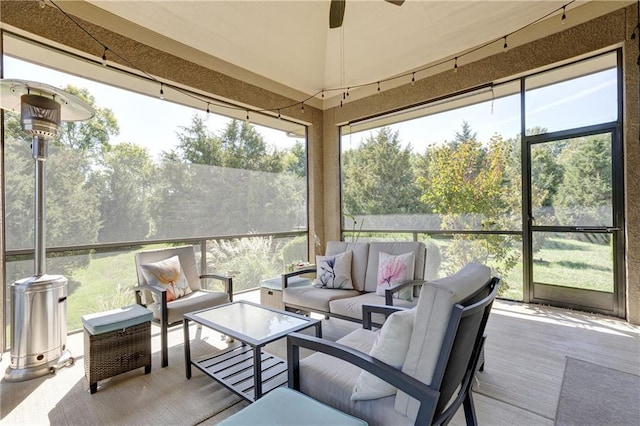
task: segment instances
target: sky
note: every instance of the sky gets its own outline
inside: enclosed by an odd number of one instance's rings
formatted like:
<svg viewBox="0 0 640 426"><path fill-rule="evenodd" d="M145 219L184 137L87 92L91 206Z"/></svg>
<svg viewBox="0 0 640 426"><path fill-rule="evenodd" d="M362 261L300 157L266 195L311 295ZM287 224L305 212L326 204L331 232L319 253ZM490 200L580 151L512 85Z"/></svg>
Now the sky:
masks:
<svg viewBox="0 0 640 426"><path fill-rule="evenodd" d="M154 157L176 145L176 132L180 126L189 126L195 111L204 117L211 131L220 131L230 119L166 101L158 103L158 98L134 93L46 68L5 56L4 77L38 81L61 88L69 84L85 88L94 96L98 107L111 109L118 121L121 133L112 139L111 143L133 142L147 147ZM617 113L616 70L612 69L527 92L526 98L527 118L527 129L536 126L544 127L551 131L573 128L599 123L614 121ZM520 131L520 102L518 94L457 109L398 123L391 126L393 130L398 130L402 145L411 144L415 152L424 153L428 145L451 141L461 128L463 121L467 121L482 143L487 143L495 132L506 138L516 137ZM282 149L289 148L302 139L289 138L284 132L256 125L257 129L267 143ZM374 133L376 129L343 136L342 149L356 149L364 139Z"/></svg>
<svg viewBox="0 0 640 426"><path fill-rule="evenodd" d="M132 142L147 147L155 159L163 151L169 150L176 142L176 132L180 126L189 126L195 112L205 119L210 131L220 131L231 119L215 114L197 110L168 101L160 102L158 98L142 95L74 76L5 56L4 63L4 78L11 78L41 82L61 89L70 84L80 88L86 88L94 98L98 107L112 109L120 128L120 133L111 139L111 143ZM284 132L256 125L258 131L267 143L282 149L289 148L302 139L288 137Z"/></svg>

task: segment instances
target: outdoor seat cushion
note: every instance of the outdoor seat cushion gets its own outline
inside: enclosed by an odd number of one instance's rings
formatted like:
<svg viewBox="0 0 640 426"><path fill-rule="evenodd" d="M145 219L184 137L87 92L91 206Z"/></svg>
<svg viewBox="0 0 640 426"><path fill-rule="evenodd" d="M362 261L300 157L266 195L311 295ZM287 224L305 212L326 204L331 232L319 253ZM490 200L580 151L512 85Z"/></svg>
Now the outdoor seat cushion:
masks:
<svg viewBox="0 0 640 426"><path fill-rule="evenodd" d="M97 335L117 330L122 330L152 320L152 312L146 308L136 304L135 304L107 311L83 315L82 320L84 326L91 335Z"/></svg>
<svg viewBox="0 0 640 426"><path fill-rule="evenodd" d="M322 353L314 353L300 361L300 390L315 399L348 414L365 420L371 425L389 425L400 426L414 424L407 417L403 416L394 409L394 396L387 397L371 400L351 401L352 392L362 369L336 358ZM377 337L377 332L360 328L355 330L337 342L365 353L369 353Z"/></svg>
<svg viewBox="0 0 640 426"><path fill-rule="evenodd" d="M369 305L385 305L385 296L379 296L375 293L365 293L357 296L344 299L336 299L329 302L330 312L334 314L353 318L359 321L363 320L362 311L362 306L366 304ZM395 306L411 308L417 305L417 298L412 301L409 301L401 299L393 299L393 305ZM381 314L372 314L372 321L377 324L381 324L385 321L385 317Z"/></svg>
<svg viewBox="0 0 640 426"><path fill-rule="evenodd" d="M222 292L212 292L204 290L198 290L176 300L167 303L168 324L176 323L183 320L183 314L204 309L229 302L227 294ZM161 318L160 313L160 304L152 303L148 307L153 313L153 317L158 320Z"/></svg>
<svg viewBox="0 0 640 426"><path fill-rule="evenodd" d="M333 300L352 297L360 295L360 292L356 290L330 289L326 288L320 288L313 286L306 286L302 287L288 287L283 290L283 301L285 305L292 305L306 307L312 311L325 312L329 312L329 303Z"/></svg>

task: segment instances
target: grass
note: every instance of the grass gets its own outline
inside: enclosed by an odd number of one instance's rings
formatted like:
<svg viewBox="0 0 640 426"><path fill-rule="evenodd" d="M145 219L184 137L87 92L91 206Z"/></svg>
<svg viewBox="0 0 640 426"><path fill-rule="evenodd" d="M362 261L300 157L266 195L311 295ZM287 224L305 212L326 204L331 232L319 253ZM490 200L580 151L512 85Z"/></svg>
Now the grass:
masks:
<svg viewBox="0 0 640 426"><path fill-rule="evenodd" d="M134 260L134 252L118 252L109 254L96 254L91 256L89 266L75 270L69 277L69 296L67 300L68 321L68 330L78 329L82 327L81 318L84 314L106 310L135 303L135 297L131 288L137 284ZM604 291L612 291L613 277L610 246L573 240L556 238L548 238L540 251L535 254L534 263L534 277L536 282ZM510 286L502 291L501 297L522 301L523 295L522 262L506 273L502 278ZM447 240L436 241L442 253L446 252Z"/></svg>

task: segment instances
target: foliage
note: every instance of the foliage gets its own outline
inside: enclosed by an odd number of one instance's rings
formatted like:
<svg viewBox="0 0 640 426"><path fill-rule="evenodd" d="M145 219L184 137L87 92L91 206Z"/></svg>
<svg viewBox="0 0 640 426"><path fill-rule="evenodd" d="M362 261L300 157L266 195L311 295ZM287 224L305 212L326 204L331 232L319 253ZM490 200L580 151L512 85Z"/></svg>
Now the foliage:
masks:
<svg viewBox="0 0 640 426"><path fill-rule="evenodd" d="M343 156L343 196L344 210L352 215L393 213L398 214L418 212L422 211L420 204L416 202L419 198L419 189L416 185L411 163L412 159L412 149L410 144L403 149L398 134L383 126L376 134L369 137L355 150L345 152Z"/></svg>
<svg viewBox="0 0 640 426"><path fill-rule="evenodd" d="M579 138L570 140L558 159L564 171L563 178L553 198L554 205L557 209L557 216L561 224L572 224L592 226L610 226L612 222L611 214L612 194L611 140L608 134Z"/></svg>
<svg viewBox="0 0 640 426"><path fill-rule="evenodd" d="M207 250L208 270L213 270L222 273L233 273L238 276L234 279L234 291L241 291L259 287L260 281L268 277L277 276L284 271L281 263L273 253L280 251L272 237L250 237L240 239L216 241L211 242Z"/></svg>

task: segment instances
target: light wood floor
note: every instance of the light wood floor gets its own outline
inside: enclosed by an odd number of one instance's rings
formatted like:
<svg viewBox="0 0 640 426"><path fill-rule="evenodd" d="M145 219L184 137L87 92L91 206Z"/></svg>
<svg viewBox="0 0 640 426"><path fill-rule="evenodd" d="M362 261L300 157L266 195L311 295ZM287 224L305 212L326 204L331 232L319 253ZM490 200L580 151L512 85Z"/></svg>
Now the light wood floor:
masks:
<svg viewBox="0 0 640 426"><path fill-rule="evenodd" d="M635 374L640 376L640 328L619 320L603 316L535 305L496 301L488 325L488 339L486 345L486 370L479 374L474 396L478 418L481 425L553 425L560 393L566 357L572 357ZM47 417L39 417L36 413L42 411L47 412L55 407L64 396L52 393L45 398L38 400L36 405L18 402L11 403L11 414L4 412L0 413L0 424L15 424L8 419L20 419L20 424L47 424ZM82 333L75 333L68 337L68 346L74 355L82 354ZM201 423L207 425L215 424L243 407L242 402ZM156 352L159 348L158 327L153 327L152 349ZM4 372L9 362L9 353L4 353L0 365L0 372ZM344 327L335 319L330 319L338 329L348 330L353 324L345 322ZM459 412L452 424L464 424L464 416ZM181 330L175 329L171 333L176 340L181 342ZM255 300L257 294L249 294L244 297ZM61 374L55 380L61 379L65 375ZM25 387L32 386L27 381Z"/></svg>

